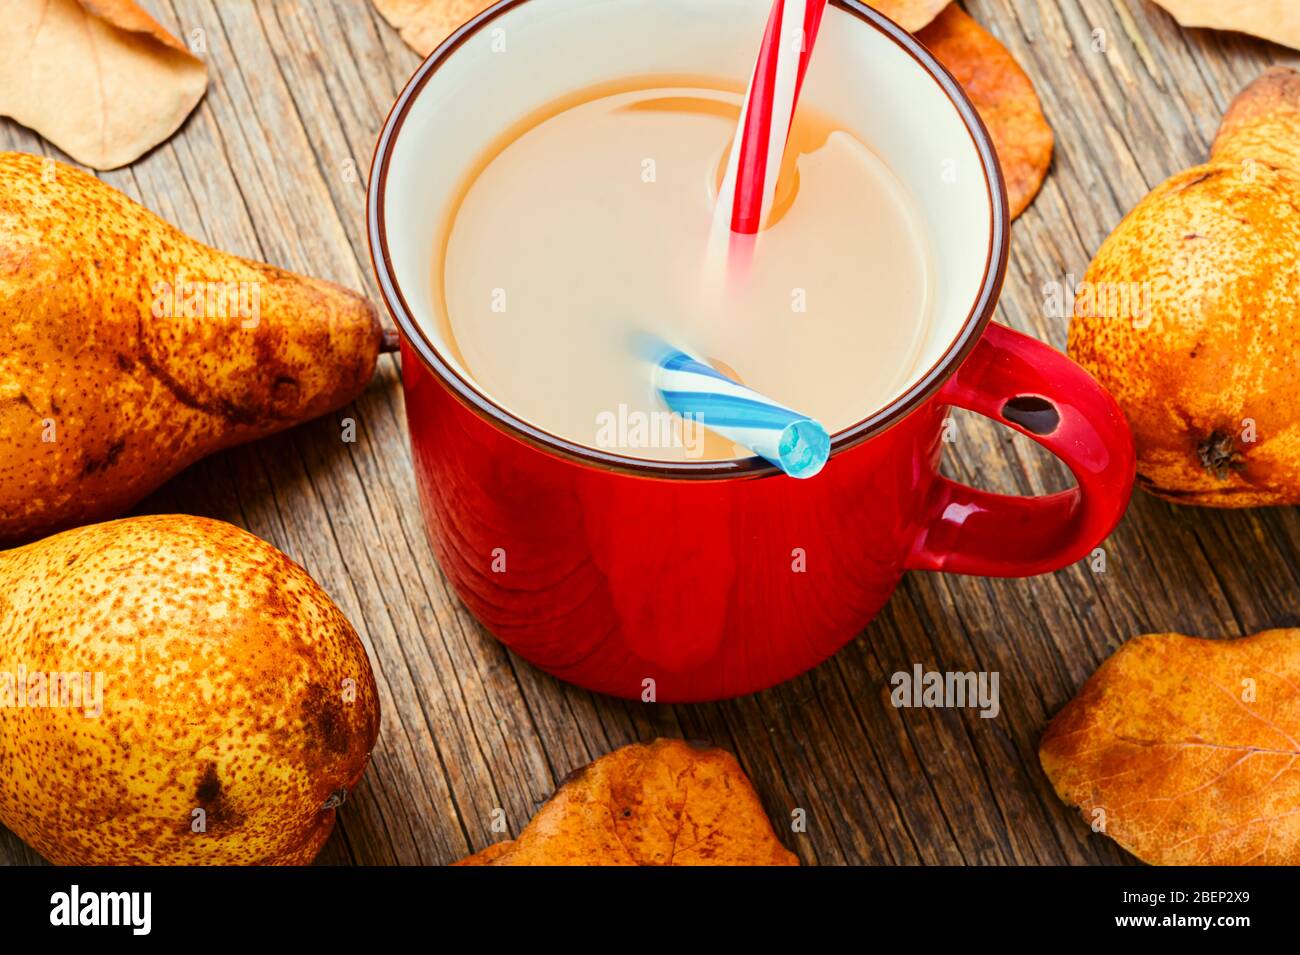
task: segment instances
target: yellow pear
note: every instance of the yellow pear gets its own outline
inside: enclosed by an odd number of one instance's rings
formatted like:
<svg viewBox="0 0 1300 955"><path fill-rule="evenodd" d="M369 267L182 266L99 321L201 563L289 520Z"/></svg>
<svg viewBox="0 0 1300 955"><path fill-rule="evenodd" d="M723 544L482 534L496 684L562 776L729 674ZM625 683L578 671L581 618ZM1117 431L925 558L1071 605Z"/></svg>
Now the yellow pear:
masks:
<svg viewBox="0 0 1300 955"><path fill-rule="evenodd" d="M1183 503L1225 507L1300 504L1300 72L1279 68L1267 71L1236 99L1223 121L1208 163L1179 173L1155 189L1119 225L1101 247L1086 274L1075 302L1069 352L1113 394L1129 418L1138 451L1138 482L1154 494Z"/></svg>
<svg viewBox="0 0 1300 955"><path fill-rule="evenodd" d="M333 828L336 807L361 777L378 732L379 714L375 685L364 647L343 615L305 571L265 541L223 522L188 516L136 517L75 529L0 554L0 820L46 859L59 864L301 864L314 858Z"/></svg>
<svg viewBox="0 0 1300 955"><path fill-rule="evenodd" d="M360 392L372 375L384 335L373 309L362 297L336 285L221 252L195 241L106 184L67 165L23 153L0 153L0 470L0 543L19 543L55 530L116 516L177 472L209 453L283 429L346 403Z"/></svg>

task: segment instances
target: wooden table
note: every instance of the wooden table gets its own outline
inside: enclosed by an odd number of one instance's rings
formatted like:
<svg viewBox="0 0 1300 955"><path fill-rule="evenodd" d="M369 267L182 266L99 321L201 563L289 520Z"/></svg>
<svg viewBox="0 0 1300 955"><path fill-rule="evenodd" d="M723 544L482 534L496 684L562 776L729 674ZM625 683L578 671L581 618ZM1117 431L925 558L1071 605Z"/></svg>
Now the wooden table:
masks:
<svg viewBox="0 0 1300 955"><path fill-rule="evenodd" d="M1032 580L992 580L914 573L867 631L814 672L758 695L711 705L647 705L600 697L553 680L507 652L459 605L432 556L418 510L404 426L398 365L389 355L369 390L354 405L283 435L202 461L147 500L141 512L191 512L229 520L271 541L299 561L323 584L361 633L376 669L384 722L372 763L320 859L325 863L445 864L507 836L491 829L496 808L516 835L566 772L626 743L662 735L709 739L736 752L789 846L808 864L1089 864L1133 861L1058 801L1038 766L1037 743L1046 723L1106 656L1132 635L1155 630L1225 637L1300 623L1300 513L1293 509L1222 512L1175 507L1139 493L1105 550L1104 571L1083 564ZM417 58L363 0L145 0L144 5L180 37L202 29L212 79L206 97L178 135L134 165L101 177L211 245L360 288L378 301L365 238L365 181L376 133ZM1094 250L1126 211L1167 175L1203 160L1224 108L1236 91L1271 63L1300 64L1291 51L1234 34L1183 30L1149 0L967 0L963 6L1007 45L1032 76L1057 139L1056 163L1041 195L1014 227L1011 262L997 319L1063 348L1068 321L1045 307L1044 285L1082 276ZM962 413L945 468L952 476L1002 491L1037 494L1069 486L1062 468L1029 442ZM998 671L1002 712L991 720L972 710L897 710L889 703L889 675L919 663L928 669ZM3 120L0 146L67 158L28 131ZM0 829L0 860L22 864L40 861L11 834ZM806 809L807 832L788 832L795 808ZM357 420L356 443L340 440L344 417Z"/></svg>

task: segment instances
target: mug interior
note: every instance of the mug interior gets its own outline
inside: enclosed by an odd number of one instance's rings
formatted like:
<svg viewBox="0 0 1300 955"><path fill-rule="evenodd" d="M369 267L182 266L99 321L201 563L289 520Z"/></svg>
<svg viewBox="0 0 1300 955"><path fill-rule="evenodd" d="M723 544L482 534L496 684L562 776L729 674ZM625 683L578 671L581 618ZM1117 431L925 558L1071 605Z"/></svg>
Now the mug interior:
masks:
<svg viewBox="0 0 1300 955"><path fill-rule="evenodd" d="M535 440L565 445L534 422L524 422L477 386L443 339L434 304L433 263L438 230L465 176L504 128L552 101L583 87L640 74L698 74L747 79L766 23L768 3L752 0L506 0L466 25L426 61L394 107L379 143L371 176L370 229L376 268L390 306L416 352L469 399ZM1005 267L1006 213L1004 189L990 140L960 88L918 43L877 13L849 0L830 0L800 99L831 115L877 152L909 191L928 232L934 270L932 322L913 376L883 408L862 408L859 423L835 436L833 451L875 433L928 396L971 347L993 309ZM728 462L665 462L623 457L622 463L665 471L715 471ZM746 459L747 468L772 469L760 459ZM620 462L620 456L590 451L594 457Z"/></svg>

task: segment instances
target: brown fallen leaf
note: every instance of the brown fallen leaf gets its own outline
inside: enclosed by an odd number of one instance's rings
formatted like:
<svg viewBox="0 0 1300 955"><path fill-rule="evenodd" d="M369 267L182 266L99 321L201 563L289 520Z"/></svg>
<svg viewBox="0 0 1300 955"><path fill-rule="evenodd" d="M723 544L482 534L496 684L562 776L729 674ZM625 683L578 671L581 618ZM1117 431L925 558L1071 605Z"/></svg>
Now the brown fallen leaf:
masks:
<svg viewBox="0 0 1300 955"><path fill-rule="evenodd" d="M952 0L870 0L869 5L888 17L904 29L914 33L927 26Z"/></svg>
<svg viewBox="0 0 1300 955"><path fill-rule="evenodd" d="M398 30L404 42L422 56L427 56L454 30L491 5L494 0L373 0L374 6L390 25Z"/></svg>
<svg viewBox="0 0 1300 955"><path fill-rule="evenodd" d="M1300 5L1294 0L1155 0L1164 8L1184 27L1198 27L1243 32L1300 50Z"/></svg>
<svg viewBox="0 0 1300 955"><path fill-rule="evenodd" d="M502 865L508 864L504 859L510 852L514 845L514 841L509 840L491 845L479 852L452 864L456 866L479 866Z"/></svg>
<svg viewBox="0 0 1300 955"><path fill-rule="evenodd" d="M950 6L917 36L963 87L977 109L993 140L1006 183L1011 216L1015 218L1028 206L1040 189L1051 163L1054 139L1030 79L1012 56L998 40L956 6Z"/></svg>
<svg viewBox="0 0 1300 955"><path fill-rule="evenodd" d="M35 130L80 163L98 169L112 169L131 162L173 134L202 97L207 85L207 67L131 0L5 0L5 23L0 33L0 112Z"/></svg>
<svg viewBox="0 0 1300 955"><path fill-rule="evenodd" d="M1152 864L1300 864L1300 640L1300 629L1269 631L1236 640L1208 640L1172 634L1154 634L1134 638L1107 660L1050 724L1040 744L1040 762L1062 800L1081 809L1084 819L1142 860Z"/></svg>
<svg viewBox="0 0 1300 955"><path fill-rule="evenodd" d="M780 844L754 791L734 757L726 751L702 744L662 739L649 743L622 747L570 775L514 842L498 843L456 865L675 865L679 866L768 865L798 865L797 858Z"/></svg>

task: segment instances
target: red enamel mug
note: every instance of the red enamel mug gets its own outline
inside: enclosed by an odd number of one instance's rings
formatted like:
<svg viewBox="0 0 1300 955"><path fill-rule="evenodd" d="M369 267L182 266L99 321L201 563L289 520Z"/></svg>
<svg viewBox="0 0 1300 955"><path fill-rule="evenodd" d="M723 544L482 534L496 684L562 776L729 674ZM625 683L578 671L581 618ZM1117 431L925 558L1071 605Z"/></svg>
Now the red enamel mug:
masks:
<svg viewBox="0 0 1300 955"><path fill-rule="evenodd" d="M1057 570L1086 556L1115 526L1128 504L1135 468L1131 437L1119 407L1085 371L1045 344L990 322L1006 268L1009 223L1005 192L991 140L961 88L913 37L855 0L830 0L803 94L872 145L915 196L929 230L937 272L934 328L916 377L896 399L834 436L829 464L812 480L794 481L761 459L654 463L574 444L512 414L475 383L442 340L431 299L435 233L450 196L487 145L516 119L574 90L638 73L746 76L769 9L762 0L503 0L458 30L424 62L400 95L379 138L370 180L367 222L377 278L402 335L402 378L420 500L437 559L463 602L486 627L519 655L559 678L604 693L664 702L712 700L760 690L812 668L852 639L873 618L908 569L1020 577ZM944 422L952 405L985 415L1039 442L1069 465L1078 487L1043 497L1002 496L951 481L938 473Z"/></svg>

